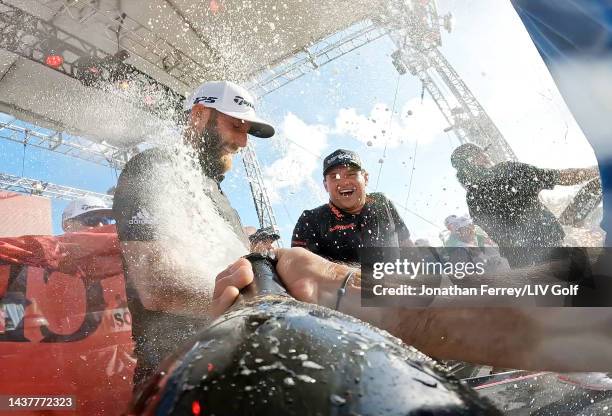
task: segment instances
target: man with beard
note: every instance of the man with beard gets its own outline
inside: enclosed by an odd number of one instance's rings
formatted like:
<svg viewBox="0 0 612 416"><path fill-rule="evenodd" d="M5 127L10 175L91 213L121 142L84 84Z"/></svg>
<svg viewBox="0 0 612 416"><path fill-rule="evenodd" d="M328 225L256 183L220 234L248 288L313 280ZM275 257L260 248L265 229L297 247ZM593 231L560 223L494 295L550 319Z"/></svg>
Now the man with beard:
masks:
<svg viewBox="0 0 612 416"><path fill-rule="evenodd" d="M264 138L274 135L274 128L256 116L252 98L245 89L231 82L206 82L186 101L185 110L189 112L183 136L185 147L191 151L193 158L180 157L180 148L153 148L138 154L127 163L120 176L114 198L113 210L115 215L125 270L129 307L133 317L133 334L138 362L134 377L135 386L142 382L174 348L205 325L209 314L212 283L206 276L210 270L195 269L193 263L206 256L212 263L217 258L223 258L225 246L233 246L238 255L248 252L248 242L237 214L220 188L224 173L231 168L233 155L247 144L247 134ZM222 237L216 237L211 229L211 235L201 236L216 224L213 217L223 218L216 230L227 231ZM205 242L224 238L205 247L194 239L199 237ZM210 200L211 205L201 205L205 200Z"/></svg>
<svg viewBox="0 0 612 416"><path fill-rule="evenodd" d="M478 225L499 245L502 256L506 257L513 268L546 262L547 248L560 246L565 234L559 222L552 212L542 204L538 197L540 192L545 189L551 189L556 185L575 185L596 177L599 173L596 167L585 169L542 169L528 164L517 162L502 162L494 165L485 151L475 144L467 143L454 150L451 156L451 164L457 171L457 178L466 191L466 199L470 214L474 221Z"/></svg>
<svg viewBox="0 0 612 416"><path fill-rule="evenodd" d="M292 235L292 246L305 248L329 260L354 263L359 262L359 247L402 247L413 246L408 230L391 201L381 193L366 194L366 187L368 183L368 174L362 167L362 163L358 154L350 150L338 149L324 159L323 166L324 185L330 199L328 203L314 209L304 211L298 220Z"/></svg>

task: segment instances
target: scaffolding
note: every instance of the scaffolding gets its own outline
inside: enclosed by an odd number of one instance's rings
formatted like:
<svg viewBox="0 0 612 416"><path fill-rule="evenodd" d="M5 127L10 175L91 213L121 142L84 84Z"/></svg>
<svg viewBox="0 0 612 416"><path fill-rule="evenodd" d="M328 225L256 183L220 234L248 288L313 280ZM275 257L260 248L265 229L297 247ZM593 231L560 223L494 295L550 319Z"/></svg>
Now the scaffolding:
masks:
<svg viewBox="0 0 612 416"><path fill-rule="evenodd" d="M409 72L420 79L424 89L430 94L449 125L447 131L453 131L461 144L469 142L488 148L493 161L514 160L516 156L497 127L465 83L439 50L442 41L440 28L452 29L450 15L439 17L433 0L398 0L390 2L389 10L374 19L362 21L301 50L289 58L279 62L271 69L263 69L251 75L248 88L260 98L361 47L388 35L398 49L390 58L400 74ZM206 68L118 10L100 11L95 3L65 2L59 13L64 13L80 23L94 21L106 26L108 40L115 39L118 45L134 52L137 45L151 52L150 56L138 55L186 85L194 84ZM40 36L56 36L75 56L81 53L108 55L74 36L17 9L0 0L0 6L4 7L0 14L0 28L5 33L9 31L18 42L5 41L0 46L40 63L43 49ZM0 137L27 145L31 145L103 165L121 169L134 152L57 133L45 134L5 123L0 128ZM242 153L244 167L261 227L277 226L272 207L265 186L259 163L253 148L249 145ZM179 107L182 96L172 90L168 97L173 106ZM61 68L67 75L74 76L70 58ZM444 85L450 94L443 92L439 85ZM9 186L8 178L3 186ZM57 3L49 0L44 4Z"/></svg>
<svg viewBox="0 0 612 416"><path fill-rule="evenodd" d="M0 188L7 191L27 194L70 201L87 196L93 196L101 199L111 205L113 199L111 195L100 193L69 187L53 184L49 182L0 173Z"/></svg>
<svg viewBox="0 0 612 416"><path fill-rule="evenodd" d="M136 153L136 149L121 149L105 143L95 143L79 137L65 134L61 132L47 132L40 130L27 128L19 125L15 119L9 122L0 121L0 139L11 141L20 144L54 152L59 154L76 158L115 169L122 169L129 159Z"/></svg>

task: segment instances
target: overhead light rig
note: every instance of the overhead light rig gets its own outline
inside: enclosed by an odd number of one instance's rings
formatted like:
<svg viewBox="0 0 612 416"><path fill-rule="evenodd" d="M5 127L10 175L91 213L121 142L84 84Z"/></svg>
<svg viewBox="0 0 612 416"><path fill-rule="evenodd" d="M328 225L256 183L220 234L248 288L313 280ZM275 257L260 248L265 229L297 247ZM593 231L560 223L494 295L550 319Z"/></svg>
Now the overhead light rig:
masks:
<svg viewBox="0 0 612 416"><path fill-rule="evenodd" d="M5 0L0 0L0 47L25 58L32 60L80 81L84 86L98 88L120 96L138 107L165 118L170 115L180 117L184 97L125 61L129 58L129 53L121 50L113 54L107 52L59 28L9 4Z"/></svg>

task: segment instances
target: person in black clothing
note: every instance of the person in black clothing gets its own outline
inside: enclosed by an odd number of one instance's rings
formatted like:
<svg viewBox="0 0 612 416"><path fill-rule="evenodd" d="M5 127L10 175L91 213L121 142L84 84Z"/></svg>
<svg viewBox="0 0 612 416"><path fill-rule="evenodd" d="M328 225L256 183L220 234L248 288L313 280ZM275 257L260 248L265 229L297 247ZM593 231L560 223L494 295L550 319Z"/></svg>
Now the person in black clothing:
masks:
<svg viewBox="0 0 612 416"><path fill-rule="evenodd" d="M578 169L542 169L528 164L517 162L502 162L494 165L484 150L476 145L469 143L458 147L451 155L451 164L457 171L457 178L466 191L466 199L470 214L474 221L478 225L499 245L502 256L506 257L512 267L517 267L540 263L546 260L547 247L560 246L565 235L560 223L550 210L543 205L538 196L541 190L551 189L556 185L574 185L598 176L598 168ZM532 248L529 250L520 249L525 247Z"/></svg>
<svg viewBox="0 0 612 416"><path fill-rule="evenodd" d="M314 253L331 260L345 262L359 262L359 247L395 247L412 246L408 230L391 201L381 193L365 193L369 175L362 167L361 159L354 151L338 149L325 158L323 164L324 185L330 199L328 203L314 209L304 211L298 220L292 235L292 246L305 248Z"/></svg>
<svg viewBox="0 0 612 416"><path fill-rule="evenodd" d="M214 282L213 264L222 262L221 270L227 263L225 258L234 258L247 253L249 244L237 214L219 187L224 173L231 168L233 155L247 144L247 134L267 138L274 134L273 127L256 117L250 94L238 85L228 82L208 82L201 85L185 105L189 115L184 135L184 146L149 149L135 156L127 163L120 176L114 196L113 208L123 255L129 306L133 319L133 334L138 362L134 377L135 388L153 372L161 360L208 322ZM210 230L204 240L195 240L201 232ZM194 269L194 263L203 256L202 267ZM218 221L214 222L214 211L218 213ZM188 157L180 150L189 149Z"/></svg>

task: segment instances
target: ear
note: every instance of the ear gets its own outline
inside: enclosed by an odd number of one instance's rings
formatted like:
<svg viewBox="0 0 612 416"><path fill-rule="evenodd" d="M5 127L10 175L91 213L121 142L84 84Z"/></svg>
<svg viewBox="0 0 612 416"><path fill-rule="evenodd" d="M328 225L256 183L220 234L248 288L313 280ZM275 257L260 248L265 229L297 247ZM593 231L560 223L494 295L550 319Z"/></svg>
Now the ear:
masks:
<svg viewBox="0 0 612 416"><path fill-rule="evenodd" d="M368 172L364 170L363 172L364 180L366 186L368 185L369 177L369 176Z"/></svg>
<svg viewBox="0 0 612 416"><path fill-rule="evenodd" d="M198 103L192 107L190 114L189 125L197 131L199 132L204 129L210 117L212 110L211 108L206 107L200 103Z"/></svg>
<svg viewBox="0 0 612 416"><path fill-rule="evenodd" d="M323 183L324 187L327 193L328 192L329 192L327 183L325 178L324 176Z"/></svg>

